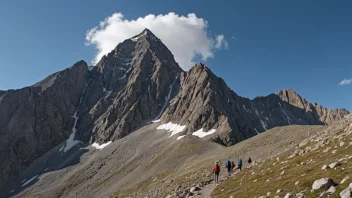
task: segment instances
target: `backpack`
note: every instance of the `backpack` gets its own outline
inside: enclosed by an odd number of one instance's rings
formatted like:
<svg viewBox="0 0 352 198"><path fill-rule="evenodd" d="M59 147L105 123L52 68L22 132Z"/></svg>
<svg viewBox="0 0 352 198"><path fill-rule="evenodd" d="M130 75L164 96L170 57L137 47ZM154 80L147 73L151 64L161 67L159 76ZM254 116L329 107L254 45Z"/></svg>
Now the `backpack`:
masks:
<svg viewBox="0 0 352 198"><path fill-rule="evenodd" d="M238 162L238 166L242 166L242 161L241 158Z"/></svg>
<svg viewBox="0 0 352 198"><path fill-rule="evenodd" d="M218 164L215 164L213 169L214 173L218 173L219 172L219 168Z"/></svg>
<svg viewBox="0 0 352 198"><path fill-rule="evenodd" d="M233 169L235 166L235 165L233 161L231 163Z"/></svg>
<svg viewBox="0 0 352 198"><path fill-rule="evenodd" d="M226 163L226 168L231 168L231 162L228 160Z"/></svg>

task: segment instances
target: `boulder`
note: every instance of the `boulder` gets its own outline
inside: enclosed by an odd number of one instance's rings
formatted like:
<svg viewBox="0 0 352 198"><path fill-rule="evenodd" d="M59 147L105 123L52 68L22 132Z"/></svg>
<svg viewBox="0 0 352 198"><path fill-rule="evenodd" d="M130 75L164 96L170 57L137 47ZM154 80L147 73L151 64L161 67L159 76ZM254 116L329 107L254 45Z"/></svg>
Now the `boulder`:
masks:
<svg viewBox="0 0 352 198"><path fill-rule="evenodd" d="M340 192L340 194L339 194L341 198L350 198L352 194L351 193L351 188L352 182L347 188Z"/></svg>
<svg viewBox="0 0 352 198"><path fill-rule="evenodd" d="M294 198L294 197L290 192L288 193L283 197L286 198Z"/></svg>
<svg viewBox="0 0 352 198"><path fill-rule="evenodd" d="M341 163L339 162L334 162L330 164L329 165L330 168L334 168L338 166L341 166Z"/></svg>
<svg viewBox="0 0 352 198"><path fill-rule="evenodd" d="M335 184L333 180L329 178L322 178L318 180L315 180L312 186L312 189L316 190L318 189L322 189L327 190L332 186Z"/></svg>
<svg viewBox="0 0 352 198"><path fill-rule="evenodd" d="M336 192L336 187L335 186L331 186L326 192L327 193L332 194Z"/></svg>

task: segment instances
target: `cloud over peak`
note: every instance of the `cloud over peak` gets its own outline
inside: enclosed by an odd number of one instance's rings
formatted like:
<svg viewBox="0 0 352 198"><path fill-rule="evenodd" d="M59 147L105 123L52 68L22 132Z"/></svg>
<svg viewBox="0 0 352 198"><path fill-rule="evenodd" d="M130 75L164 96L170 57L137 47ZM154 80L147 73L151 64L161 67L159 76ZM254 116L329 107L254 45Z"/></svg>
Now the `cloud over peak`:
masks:
<svg viewBox="0 0 352 198"><path fill-rule="evenodd" d="M350 79L345 79L340 82L339 85L347 85L352 84L352 78Z"/></svg>
<svg viewBox="0 0 352 198"><path fill-rule="evenodd" d="M150 29L155 35L161 39L163 43L167 46L174 55L176 60L183 69L188 70L198 61L198 57L205 62L209 58L213 58L215 50L228 48L228 43L223 35L221 34L214 37L208 34L208 22L202 18L198 18L194 13L189 14L186 16L181 16L171 12L164 15L155 15L151 14L134 20L129 20L125 19L122 13L115 13L108 17L97 26L87 31L86 38L86 44L95 46L97 53L93 61L93 64L97 63L101 58L104 55L108 53L115 48L117 44L140 33L145 28Z"/></svg>

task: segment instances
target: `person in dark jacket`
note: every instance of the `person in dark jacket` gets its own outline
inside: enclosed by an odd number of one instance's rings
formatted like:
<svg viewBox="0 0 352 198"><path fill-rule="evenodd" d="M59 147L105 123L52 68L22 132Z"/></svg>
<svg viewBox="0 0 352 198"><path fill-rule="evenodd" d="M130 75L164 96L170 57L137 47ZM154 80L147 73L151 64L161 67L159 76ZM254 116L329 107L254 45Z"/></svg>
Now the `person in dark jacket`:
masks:
<svg viewBox="0 0 352 198"><path fill-rule="evenodd" d="M250 166L252 161L250 157L249 156L248 163Z"/></svg>
<svg viewBox="0 0 352 198"><path fill-rule="evenodd" d="M226 162L225 166L226 166L228 173L228 177L232 176L231 175L231 170L232 164L231 166L231 161L228 159Z"/></svg>

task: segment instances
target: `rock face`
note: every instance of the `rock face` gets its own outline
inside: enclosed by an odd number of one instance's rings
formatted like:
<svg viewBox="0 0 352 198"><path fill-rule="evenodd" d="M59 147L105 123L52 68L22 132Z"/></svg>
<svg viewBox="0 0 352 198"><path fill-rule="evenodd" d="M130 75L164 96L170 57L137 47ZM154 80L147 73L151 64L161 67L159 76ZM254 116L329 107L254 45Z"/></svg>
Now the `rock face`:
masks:
<svg viewBox="0 0 352 198"><path fill-rule="evenodd" d="M180 90L171 103L163 115L161 120L164 122L171 122L187 126L186 133L191 134L200 129L206 132L216 128L216 133L212 137L215 141L228 146L253 136L274 127L293 124L308 125L315 125L328 124L341 119L350 112L344 109L328 110L318 105L312 105L302 98L295 92L289 89L286 89L274 94L264 97L258 97L253 100L241 97L231 90L222 79L214 75L207 67L202 64L198 64L187 72L182 72L180 80Z"/></svg>
<svg viewBox="0 0 352 198"><path fill-rule="evenodd" d="M329 110L316 104L309 103L292 90L287 89L265 97L258 97L253 100L241 97L231 90L222 79L218 77L202 64L198 64L186 72L179 67L172 54L162 42L149 30L145 29L138 35L119 44L108 54L102 58L96 66L90 67L83 61L78 62L70 68L51 75L42 81L32 86L17 90L0 91L0 132L1 138L0 151L0 185L8 179L24 170L35 159L72 136L71 140L79 140L86 143L102 143L119 139L152 121L160 118L163 123L172 122L186 126L184 133L191 134L196 131L205 131L215 130L214 134L205 136L223 145L232 145L274 127L292 124L329 124L342 118L349 112L343 109L337 110Z"/></svg>
<svg viewBox="0 0 352 198"><path fill-rule="evenodd" d="M81 61L69 68L65 70L51 75L42 81L32 86L17 90L9 90L1 93L0 100L0 132L1 136L0 153L0 184L26 167L35 159L43 154L56 145L60 143L70 135L74 120L72 117L76 110L89 78L89 72L85 62Z"/></svg>

